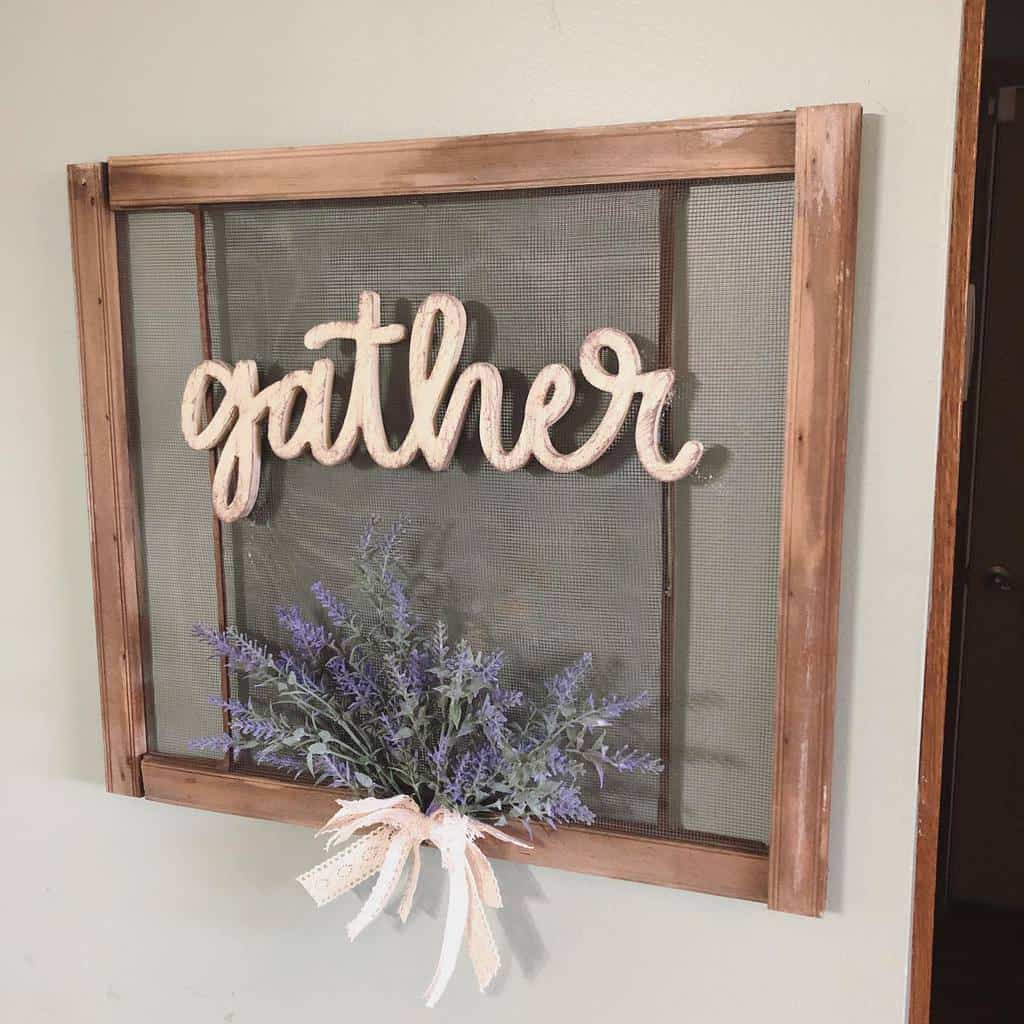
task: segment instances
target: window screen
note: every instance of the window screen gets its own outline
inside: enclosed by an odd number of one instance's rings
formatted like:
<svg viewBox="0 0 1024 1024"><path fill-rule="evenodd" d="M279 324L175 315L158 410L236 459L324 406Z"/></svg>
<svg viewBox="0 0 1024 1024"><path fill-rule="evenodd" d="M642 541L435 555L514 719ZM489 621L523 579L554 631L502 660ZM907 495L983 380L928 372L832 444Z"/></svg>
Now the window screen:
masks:
<svg viewBox="0 0 1024 1024"><path fill-rule="evenodd" d="M212 355L229 363L255 358L264 384L313 362L301 339L315 323L354 318L360 289L381 294L382 322L410 325L420 302L432 291L449 291L465 303L469 323L461 364L484 360L497 365L507 385L502 422L506 446L517 437L529 382L545 364L562 361L575 370L579 346L590 330L614 326L634 338L646 368L672 364L677 372L676 399L663 425L665 449L698 438L708 450L695 475L670 486L656 482L639 466L630 418L607 454L582 473L555 475L534 464L508 475L491 468L481 453L473 407L450 470L433 473L420 460L405 470L381 470L362 452L340 467L324 468L307 456L286 463L265 450L259 498L250 517L223 527L223 564L214 564L208 456L189 449L180 435L180 398L188 372L202 359L193 219L189 211L134 212L120 215L127 376L147 634L146 670L151 750L187 756L189 739L221 731L220 712L206 700L221 689L218 667L188 634L192 622L217 622L217 573L223 576L229 622L271 644L283 642L273 607L298 600L314 611L308 587L319 579L344 596L353 590L351 563L359 536L370 517L407 519L405 550L417 613L428 621L440 617L476 646L507 652L507 681L538 695L545 679L587 650L594 656L593 687L598 693L651 694L650 708L628 718L609 739L660 753L668 767L664 776L612 776L589 799L604 826L641 834L763 847L769 833L780 503L784 439L792 180L771 178L363 200L209 207L203 214ZM382 348L382 406L394 447L411 422L405 344ZM577 404L551 432L556 446L566 451L590 436L607 402L578 376ZM352 369L352 346L334 343L324 352L338 367L333 421L340 424Z"/></svg>

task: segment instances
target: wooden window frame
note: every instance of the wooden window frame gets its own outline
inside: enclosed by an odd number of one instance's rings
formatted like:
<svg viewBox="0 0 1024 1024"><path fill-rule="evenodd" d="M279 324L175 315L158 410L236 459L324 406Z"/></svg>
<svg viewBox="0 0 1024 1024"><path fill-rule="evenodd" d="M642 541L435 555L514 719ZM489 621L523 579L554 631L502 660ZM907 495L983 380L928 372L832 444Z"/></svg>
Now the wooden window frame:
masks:
<svg viewBox="0 0 1024 1024"><path fill-rule="evenodd" d="M909 990L908 1024L928 1024L931 1018L932 971L950 650L962 435L962 407L970 358L969 292L978 158L977 150L984 55L986 1L965 0L962 12L956 121L953 144L952 179L934 501L929 611L924 665Z"/></svg>
<svg viewBox="0 0 1024 1024"><path fill-rule="evenodd" d="M317 827L331 813L336 793L234 769L218 762L149 754L146 745L142 658L143 628L136 571L137 525L128 449L115 211L143 208L195 209L206 204L438 193L791 174L795 180L785 457L781 527L777 684L771 833L768 852L627 835L593 827L538 831L534 851L487 848L491 856L765 902L771 909L816 916L825 910L844 472L861 120L859 104L836 104L779 113L570 130L291 149L112 158L106 163L75 164L67 168L78 314L100 680L108 791L189 806Z"/></svg>

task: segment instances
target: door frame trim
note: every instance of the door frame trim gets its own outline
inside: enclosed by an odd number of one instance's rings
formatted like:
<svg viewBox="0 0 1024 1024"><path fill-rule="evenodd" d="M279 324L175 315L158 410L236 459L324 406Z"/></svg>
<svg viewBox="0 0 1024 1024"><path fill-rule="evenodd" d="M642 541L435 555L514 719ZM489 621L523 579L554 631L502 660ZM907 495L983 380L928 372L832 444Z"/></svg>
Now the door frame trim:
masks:
<svg viewBox="0 0 1024 1024"><path fill-rule="evenodd" d="M953 162L951 209L935 487L930 599L924 670L910 970L908 1024L928 1024L931 998L932 958L943 759L961 445L961 407L967 348L968 290L970 274L985 6L985 0L965 0L963 12Z"/></svg>

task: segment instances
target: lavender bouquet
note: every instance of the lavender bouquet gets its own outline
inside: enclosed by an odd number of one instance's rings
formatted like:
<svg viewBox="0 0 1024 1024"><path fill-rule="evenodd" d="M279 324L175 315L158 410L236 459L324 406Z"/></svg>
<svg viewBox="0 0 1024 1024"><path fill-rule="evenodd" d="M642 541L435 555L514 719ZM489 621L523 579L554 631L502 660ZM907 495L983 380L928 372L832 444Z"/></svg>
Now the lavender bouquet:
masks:
<svg viewBox="0 0 1024 1024"><path fill-rule="evenodd" d="M230 732L194 741L194 749L219 753L251 751L257 763L351 792L321 831L330 835L327 846L348 845L298 879L321 907L376 873L376 886L348 930L351 939L376 918L395 891L407 862L412 862L399 916L406 919L418 881L421 844L437 846L450 880L448 910L440 962L426 994L427 1006L435 1005L450 979L464 936L481 990L493 979L500 962L483 906L501 906L498 884L487 859L475 843L483 838L530 848L499 828L509 823L593 823L596 817L584 800L581 788L589 771L603 784L605 771L658 773L663 769L659 759L630 747L609 748L605 730L609 724L647 703L647 697L595 696L583 687L592 662L587 654L546 681L540 703L501 683L504 654L474 650L465 640L451 641L443 621L428 630L411 611L405 574L397 555L402 529L397 523L383 532L373 523L362 535L356 560L360 612L343 603L318 582L311 589L324 621L310 622L296 606L277 609L278 618L292 640L289 649L274 652L238 631L195 626L196 635L262 698L258 703L213 698L230 716Z"/></svg>
<svg viewBox="0 0 1024 1024"><path fill-rule="evenodd" d="M237 631L195 626L195 634L236 673L267 696L260 704L210 698L230 714L231 732L194 741L193 749L213 752L254 751L255 762L366 796L409 796L426 815L441 807L501 825L512 821L591 824L596 818L580 792L585 773L592 769L602 784L605 771L660 773L660 759L628 747L609 748L605 728L628 712L647 705L648 696L595 698L583 685L592 663L588 653L545 682L546 700L530 705L521 691L501 685L504 653L475 651L463 640L452 642L443 621L426 630L411 611L406 577L397 555L402 529L399 522L382 532L372 523L361 537L356 563L360 592L369 614L358 615L318 583L311 589L325 621L309 622L297 606L277 608L277 616L293 641L289 650L274 652Z"/></svg>

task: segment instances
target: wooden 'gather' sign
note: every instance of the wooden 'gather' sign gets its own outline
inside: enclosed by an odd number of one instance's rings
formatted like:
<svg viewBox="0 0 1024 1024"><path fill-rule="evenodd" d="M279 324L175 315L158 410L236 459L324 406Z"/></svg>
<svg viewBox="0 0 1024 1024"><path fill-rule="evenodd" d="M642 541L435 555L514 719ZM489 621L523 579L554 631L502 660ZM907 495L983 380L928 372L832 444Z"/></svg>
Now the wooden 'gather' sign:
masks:
<svg viewBox="0 0 1024 1024"><path fill-rule="evenodd" d="M390 447L384 427L380 401L379 347L405 340L405 326L380 324L380 295L363 290L356 321L323 323L305 332L304 345L317 351L333 340L356 342L351 392L341 428L332 440L330 411L335 368L331 359L316 359L311 370L294 371L260 390L256 362L242 359L232 367L218 360L204 360L190 374L183 395L181 425L186 442L195 450L210 450L223 443L212 484L214 512L227 523L248 515L256 501L260 479L260 423L266 417L268 445L279 458L293 459L307 449L321 465L332 466L350 459L361 435L368 453L381 468L405 468L421 453L431 470L445 470L451 462L475 388L480 387L480 442L485 457L497 470L508 472L522 468L532 457L551 472L568 473L588 467L605 453L620 430L636 393L642 396L634 435L637 451L644 469L659 481L671 482L691 474L702 457L703 445L688 440L672 460L663 457L657 437L661 415L671 396L675 375L671 367L644 372L637 348L627 334L609 327L592 331L581 344L580 371L590 385L612 396L601 420L591 436L573 452L561 453L553 447L548 430L572 407L576 387L569 367L558 363L545 366L530 385L521 433L510 451L503 447L500 428L503 382L497 367L489 363L472 363L457 377L439 427L436 420L460 358L466 333L464 304L448 293L432 293L421 303L414 320L410 342L409 379L413 418L409 432L397 450ZM433 328L439 312L444 326L434 363L429 366ZM207 421L207 406L215 380L224 388L224 396ZM618 363L613 373L601 366L601 353L611 349ZM305 395L304 409L293 429L293 413L301 392Z"/></svg>

